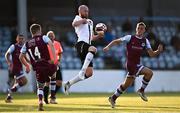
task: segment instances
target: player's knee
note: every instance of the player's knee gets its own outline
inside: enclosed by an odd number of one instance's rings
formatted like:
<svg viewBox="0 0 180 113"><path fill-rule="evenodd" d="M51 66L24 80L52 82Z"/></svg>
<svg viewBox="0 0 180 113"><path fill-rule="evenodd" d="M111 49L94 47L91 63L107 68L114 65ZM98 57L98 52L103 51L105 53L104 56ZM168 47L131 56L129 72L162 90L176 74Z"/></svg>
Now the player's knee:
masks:
<svg viewBox="0 0 180 113"><path fill-rule="evenodd" d="M152 70L148 70L147 75L149 76L153 76L153 71Z"/></svg>
<svg viewBox="0 0 180 113"><path fill-rule="evenodd" d="M18 82L19 86L23 86L27 84L27 79L25 77L21 77L23 78L18 79Z"/></svg>
<svg viewBox="0 0 180 113"><path fill-rule="evenodd" d="M62 81L58 80L57 79L56 84L57 86L61 86L62 85Z"/></svg>
<svg viewBox="0 0 180 113"><path fill-rule="evenodd" d="M90 52L94 54L95 55L97 51L96 47L92 46L90 46L88 50Z"/></svg>

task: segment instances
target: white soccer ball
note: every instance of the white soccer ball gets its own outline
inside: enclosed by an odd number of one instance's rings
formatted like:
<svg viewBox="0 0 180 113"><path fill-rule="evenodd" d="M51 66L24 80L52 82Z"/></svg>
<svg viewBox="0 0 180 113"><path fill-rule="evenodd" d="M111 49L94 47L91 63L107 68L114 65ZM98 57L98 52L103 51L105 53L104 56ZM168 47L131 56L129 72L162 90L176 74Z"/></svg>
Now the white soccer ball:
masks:
<svg viewBox="0 0 180 113"><path fill-rule="evenodd" d="M97 32L102 31L106 32L107 30L107 26L103 23L98 23L97 25L96 23L95 30Z"/></svg>

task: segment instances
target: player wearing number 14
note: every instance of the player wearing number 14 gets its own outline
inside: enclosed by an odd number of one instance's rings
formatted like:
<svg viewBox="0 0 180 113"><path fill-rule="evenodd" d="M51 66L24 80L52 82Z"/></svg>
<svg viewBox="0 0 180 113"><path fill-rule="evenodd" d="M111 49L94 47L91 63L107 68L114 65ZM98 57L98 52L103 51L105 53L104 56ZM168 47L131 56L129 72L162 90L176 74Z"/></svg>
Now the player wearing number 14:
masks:
<svg viewBox="0 0 180 113"><path fill-rule="evenodd" d="M25 55L27 52L30 57L31 64L33 68L33 69L36 73L37 84L38 88L37 93L39 100L39 106L38 110L41 111L43 111L43 90L44 84L46 80L50 77L55 83L56 81L56 72L57 68L55 64L52 63L52 61L50 61L49 51L48 50L47 45L49 45L51 50L52 50L54 61L53 61L54 63L56 58L55 51L55 50L51 40L46 36L43 36L41 30L41 26L38 24L34 24L30 26L30 31L32 35L32 39L31 39L25 43L21 50L20 59L22 63L26 66L26 71L29 72L30 70L29 65L25 59ZM51 94L51 96L55 96L55 94ZM56 87L55 84L54 86L50 86L52 87ZM55 88L54 89L55 91Z"/></svg>

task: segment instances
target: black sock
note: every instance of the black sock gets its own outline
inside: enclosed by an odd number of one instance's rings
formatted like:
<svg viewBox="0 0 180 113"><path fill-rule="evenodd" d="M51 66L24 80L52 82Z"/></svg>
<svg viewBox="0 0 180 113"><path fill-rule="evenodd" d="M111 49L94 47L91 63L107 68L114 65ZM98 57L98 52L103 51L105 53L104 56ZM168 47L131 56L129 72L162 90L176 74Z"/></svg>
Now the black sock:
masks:
<svg viewBox="0 0 180 113"><path fill-rule="evenodd" d="M43 88L44 94L44 99L48 99L49 91L49 86L44 86L44 90Z"/></svg>
<svg viewBox="0 0 180 113"><path fill-rule="evenodd" d="M59 90L61 86L58 86L56 85L55 93L57 93Z"/></svg>

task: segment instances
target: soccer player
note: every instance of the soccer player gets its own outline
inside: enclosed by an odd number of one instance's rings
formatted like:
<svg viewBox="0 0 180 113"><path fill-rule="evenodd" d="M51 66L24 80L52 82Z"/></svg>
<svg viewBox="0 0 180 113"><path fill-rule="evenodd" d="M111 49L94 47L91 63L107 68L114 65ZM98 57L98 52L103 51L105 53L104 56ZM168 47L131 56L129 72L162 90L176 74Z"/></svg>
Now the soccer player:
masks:
<svg viewBox="0 0 180 113"><path fill-rule="evenodd" d="M153 73L151 69L140 64L140 59L141 55L145 49L148 52L149 56L154 57L158 55L163 51L163 47L161 44L159 45L157 50L155 51L153 51L149 42L147 38L145 37L144 36L146 25L142 22L141 22L137 24L136 29L136 34L134 35L127 35L121 38L114 40L107 45L104 49L105 52L107 52L112 46L117 45L123 42L127 43L126 44L127 52L127 62L126 67L128 72L125 80L117 89L117 90L113 95L109 97L109 101L113 109L115 106L115 102L118 97L134 82L135 78L139 76L140 75L144 75L142 81L142 85L140 89L137 92L142 99L142 100L147 101L149 101L148 100L144 92L144 91L151 79L153 75Z"/></svg>
<svg viewBox="0 0 180 113"><path fill-rule="evenodd" d="M56 63L58 64L57 68L56 77L56 88L55 93L57 93L57 92L60 88L62 84L62 75L60 67L60 62L62 55L63 50L61 45L60 42L56 41L55 39L55 35L53 31L49 31L47 34L47 35L51 40L53 44L55 49L56 57L57 59L55 60L59 62ZM50 83L51 84L55 84L51 82L53 81L50 81L50 79L48 79L45 84L44 91L44 101L47 105L49 102L48 103L49 88L49 81ZM56 100L57 99L50 96L51 100L50 101L51 104L57 104ZM48 47L50 55L50 58L53 59L53 56L49 46Z"/></svg>
<svg viewBox="0 0 180 113"><path fill-rule="evenodd" d="M41 30L41 26L38 24L33 24L30 26L30 30L32 37L32 38L24 44L21 50L20 59L21 62L25 65L27 73L28 72L30 71L29 65L25 59L25 54L28 53L28 55L29 55L32 67L36 74L37 84L38 90L37 88L37 93L39 100L39 105L38 109L39 111L43 111L43 90L45 82L50 76L51 78L52 83L55 83L55 84L51 84L51 87L54 93L51 93L51 97L55 97L55 92L56 79L56 75L57 67L54 63L56 59L54 46L53 46L52 42L47 36L43 36ZM53 60L50 60L49 52L48 49L47 45L49 45L51 50L53 54Z"/></svg>
<svg viewBox="0 0 180 113"><path fill-rule="evenodd" d="M10 72L14 77L15 81L14 84L11 89L8 89L8 95L5 101L7 103L8 103L12 102L12 98L11 94L12 92L16 92L20 87L24 86L27 82L27 80L24 74L23 73L23 68L21 63L19 59L20 51L23 45L24 41L24 36L22 35L17 35L16 39L16 43L11 45L5 54L5 58L7 62ZM12 56L12 60L11 61L10 56Z"/></svg>
<svg viewBox="0 0 180 113"><path fill-rule="evenodd" d="M101 38L104 36L104 32L98 32L98 34L96 35L94 35L93 30L93 21L90 19L88 19L89 11L88 7L85 5L81 5L80 7L79 5L78 11L79 15L76 15L72 23L72 25L75 29L75 31L78 37L78 40L75 47L83 65L80 71L75 77L68 81L64 84L64 89L66 94L69 94L69 90L70 86L71 86L76 83L80 81L84 80L92 76L93 74L93 65L92 61L97 51L96 47L92 46L91 43L92 40L97 40L95 39Z"/></svg>

